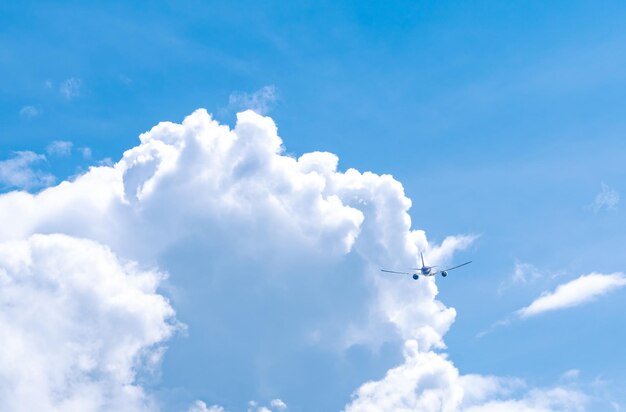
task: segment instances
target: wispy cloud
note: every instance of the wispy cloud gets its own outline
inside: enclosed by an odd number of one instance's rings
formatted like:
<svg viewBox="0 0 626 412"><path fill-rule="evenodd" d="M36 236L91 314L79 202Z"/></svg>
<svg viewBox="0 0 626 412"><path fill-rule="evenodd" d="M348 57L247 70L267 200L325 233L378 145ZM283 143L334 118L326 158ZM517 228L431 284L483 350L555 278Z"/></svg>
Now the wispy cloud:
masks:
<svg viewBox="0 0 626 412"><path fill-rule="evenodd" d="M90 159L92 156L92 152L91 148L87 147L82 147L78 149L84 159Z"/></svg>
<svg viewBox="0 0 626 412"><path fill-rule="evenodd" d="M571 369L566 371L560 376L560 380L573 380L577 379L580 375L580 370L578 369Z"/></svg>
<svg viewBox="0 0 626 412"><path fill-rule="evenodd" d="M564 271L550 271L541 269L531 263L516 261L514 267L513 271L510 276L501 282L498 288L498 293L500 294L507 290L515 287L532 285L541 280L552 280L564 274Z"/></svg>
<svg viewBox="0 0 626 412"><path fill-rule="evenodd" d="M127 86L130 86L133 82L132 78L124 74L120 74L118 77L121 82Z"/></svg>
<svg viewBox="0 0 626 412"><path fill-rule="evenodd" d="M47 154L53 156L69 156L72 151L73 143L69 141L54 141L47 145L46 150Z"/></svg>
<svg viewBox="0 0 626 412"><path fill-rule="evenodd" d="M20 116L24 118L33 118L39 115L40 113L39 108L38 110L35 106L29 105L22 107L19 112Z"/></svg>
<svg viewBox="0 0 626 412"><path fill-rule="evenodd" d="M581 305L592 301L602 295L626 285L626 276L622 273L604 274L592 273L560 285L552 292L545 291L529 305L510 314L506 318L496 321L486 329L478 333L475 338L479 339L491 333L497 329L509 325L516 320L529 318L547 312ZM508 285L520 284L526 283L543 276L543 272L539 271L535 266L527 264L516 264L516 268L511 281ZM507 285L502 284L499 291Z"/></svg>
<svg viewBox="0 0 626 412"><path fill-rule="evenodd" d="M6 160L0 161L0 188L7 189L31 189L48 186L55 182L55 177L49 174L35 168L35 165L46 160L45 156L29 151L19 151L14 153L13 157Z"/></svg>
<svg viewBox="0 0 626 412"><path fill-rule="evenodd" d="M278 99L277 93L274 85L268 85L252 93L240 92L234 92L230 94L227 110L243 110L250 109L262 115L267 114L275 105Z"/></svg>
<svg viewBox="0 0 626 412"><path fill-rule="evenodd" d="M517 261L515 265L514 271L512 277L512 282L519 284L523 284L530 283L542 276L542 272L535 266L531 264Z"/></svg>
<svg viewBox="0 0 626 412"><path fill-rule="evenodd" d="M68 100L70 100L79 96L80 96L83 82L81 78L71 77L62 82L59 88L59 91L63 97L64 97Z"/></svg>
<svg viewBox="0 0 626 412"><path fill-rule="evenodd" d="M510 315L506 318L495 322L493 324L486 329L476 334L475 339L479 339L491 333L498 328L507 326L516 318L514 315Z"/></svg>
<svg viewBox="0 0 626 412"><path fill-rule="evenodd" d="M619 193L615 190L611 188L603 182L601 185L601 190L596 196L593 202L586 207L592 210L596 213L602 210L614 210L616 209L620 199Z"/></svg>
<svg viewBox="0 0 626 412"><path fill-rule="evenodd" d="M529 318L547 312L577 306L594 300L598 297L623 286L626 285L626 278L623 273L615 273L607 275L596 273L582 276L574 280L558 286L554 292L543 294L529 305L517 311L517 315L521 318Z"/></svg>

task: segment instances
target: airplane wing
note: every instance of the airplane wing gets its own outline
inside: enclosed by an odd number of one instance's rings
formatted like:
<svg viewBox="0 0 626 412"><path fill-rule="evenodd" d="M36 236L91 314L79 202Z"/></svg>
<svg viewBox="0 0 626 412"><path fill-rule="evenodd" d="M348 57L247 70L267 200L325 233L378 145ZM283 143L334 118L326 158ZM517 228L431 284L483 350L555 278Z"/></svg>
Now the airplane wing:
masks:
<svg viewBox="0 0 626 412"><path fill-rule="evenodd" d="M466 265L472 263L472 261L467 261L469 262L466 262L462 264L446 269L443 271L447 271L455 269Z"/></svg>
<svg viewBox="0 0 626 412"><path fill-rule="evenodd" d="M433 273L432 276L438 275L442 273L442 272L446 272L466 265L472 263L472 261L469 261L462 264L449 268L441 270L439 270Z"/></svg>
<svg viewBox="0 0 626 412"><path fill-rule="evenodd" d="M381 269L382 272L390 273L399 274L411 275L411 273L407 272L403 272L393 271Z"/></svg>

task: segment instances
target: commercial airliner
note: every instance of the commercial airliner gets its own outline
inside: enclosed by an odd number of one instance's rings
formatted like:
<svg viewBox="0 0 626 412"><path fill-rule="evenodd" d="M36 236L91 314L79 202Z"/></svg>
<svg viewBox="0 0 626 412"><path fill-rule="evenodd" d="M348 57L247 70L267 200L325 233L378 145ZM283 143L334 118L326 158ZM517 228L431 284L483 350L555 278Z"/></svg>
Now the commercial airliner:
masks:
<svg viewBox="0 0 626 412"><path fill-rule="evenodd" d="M419 272L413 273L409 272L395 271L381 269L382 272L398 274L412 275L413 279L418 280L420 275L422 276L435 276L440 273L442 277L446 277L448 275L448 271L464 266L472 262L469 261L459 265L442 270L434 270L435 266L428 266L425 264L423 255L420 251L420 255L422 264L422 268L411 268L408 270L415 270Z"/></svg>

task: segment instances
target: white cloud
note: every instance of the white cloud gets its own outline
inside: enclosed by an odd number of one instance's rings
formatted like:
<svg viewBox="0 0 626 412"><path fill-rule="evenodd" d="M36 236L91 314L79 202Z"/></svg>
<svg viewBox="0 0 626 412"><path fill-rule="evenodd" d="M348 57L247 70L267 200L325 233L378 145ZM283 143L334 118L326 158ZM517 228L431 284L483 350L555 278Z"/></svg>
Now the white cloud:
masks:
<svg viewBox="0 0 626 412"><path fill-rule="evenodd" d="M593 273L588 275L584 275L574 280L558 286L554 292L544 292L528 306L518 310L505 318L494 322L491 326L477 334L475 338L481 338L491 333L498 328L507 326L519 319L523 319L541 314L546 312L580 305L594 300L598 297L626 284L626 278L621 272L608 275ZM510 283L503 282L499 288L499 292L513 284L524 284L532 282L541 277L549 276L546 272L540 272L534 265L516 264L516 268ZM551 275L551 278L560 275Z"/></svg>
<svg viewBox="0 0 626 412"><path fill-rule="evenodd" d="M234 302L245 302L247 309L263 315L270 295L275 309L303 321L279 325L267 318L263 324L266 343L259 342L259 347L277 347L276 351L298 363L306 350L340 350L351 345L374 345L409 338L416 340L425 352L432 346L444 347L442 338L454 320L455 312L436 300L437 288L432 279L413 280L380 276L379 267L408 267L417 265L417 250L426 250L433 264L450 257L453 251L471 244L471 237L450 237L440 246L429 244L423 231L411 231L410 204L401 184L390 176L354 170L337 171L338 158L330 153L308 152L297 159L283 154L282 142L272 120L248 111L240 114L234 130L215 122L205 110L198 110L179 124L164 122L140 136L141 144L125 152L119 163L94 167L71 182L65 182L34 195L18 191L0 196L0 240L25 239L35 233L62 233L103 243L120 256L142 262L159 262L165 269L178 268L172 274L173 283L190 276L193 289L204 288L201 304L214 306L200 307L229 325L229 333L243 343L249 341L249 334L265 318L246 317L226 309ZM254 368L256 355L247 348L232 347L245 368ZM192 252L182 260L177 260L181 246ZM229 295L205 282L205 276L212 285L227 285ZM317 339L312 347L309 331L315 330ZM341 265L348 257L353 261L347 270ZM213 338L217 345L222 343L220 334ZM179 268L187 264L189 276ZM250 297L250 289L259 292Z"/></svg>
<svg viewBox="0 0 626 412"><path fill-rule="evenodd" d="M506 318L493 323L489 328L478 333L475 338L480 338L491 333L497 328L507 326L517 319L523 319L535 316L550 311L559 310L583 304L594 300L598 297L611 291L626 285L626 277L621 273L616 273L608 275L593 273L592 274L580 276L579 278L558 286L554 292L544 292L529 305L511 314ZM534 266L517 271L519 265L516 265L516 271L514 275L519 275L518 283L524 283L529 281L527 275L528 271L536 269ZM531 274L531 280L533 280L533 274ZM570 373L575 373L573 369Z"/></svg>
<svg viewBox="0 0 626 412"><path fill-rule="evenodd" d="M432 262L449 257L452 250L467 246L472 238L459 237L445 240L441 247L430 246L423 231L410 231L409 201L404 195L402 185L390 176L361 173L351 168L344 173L336 170L338 158L330 153L308 153L297 159L282 155L282 143L271 120L249 112L240 114L237 127L231 131L213 121L205 111L197 111L180 125L164 122L141 136L142 144L126 152L123 159L114 167L97 167L74 182L50 189L35 198L18 197L24 211L33 211L34 215L23 219L13 218L10 224L23 227L18 232L37 231L49 226L81 236L93 237L137 258L157 255L203 226L222 239L222 249L232 249L242 255L263 257L265 253L291 261L298 255L321 256L329 263L353 251L368 265L362 269L368 278L367 284L376 291L374 305L363 303L365 317L350 327L344 341L347 345L393 339L384 325L395 327L402 338L417 338L424 349L436 345L443 348L442 337L454 319L455 312L435 300L438 288L428 279L406 288L406 279L380 277L377 269L382 266L415 266L417 250L433 250ZM115 222L129 222L123 225L133 227L132 219L140 219L143 230L126 230ZM337 334L329 331L326 337L336 340Z"/></svg>
<svg viewBox="0 0 626 412"><path fill-rule="evenodd" d="M39 108L38 110L35 106L29 105L22 107L19 112L20 116L26 118L32 118L38 116L40 113Z"/></svg>
<svg viewBox="0 0 626 412"><path fill-rule="evenodd" d="M585 411L588 400L588 396L577 390L559 387L548 389L533 389L528 392L519 398L507 399L503 400L497 398L478 405L474 405L463 409L464 412L570 412Z"/></svg>
<svg viewBox="0 0 626 412"><path fill-rule="evenodd" d="M248 402L248 412L272 412L270 409L265 406L260 405L257 401L252 400Z"/></svg>
<svg viewBox="0 0 626 412"><path fill-rule="evenodd" d="M197 110L180 124L164 122L140 136L140 144L124 153L118 163L91 168L87 173L36 194L17 192L0 195L0 241L30 242L35 233L61 233L90 241L60 237L60 241L88 249L49 252L40 262L41 273L57 273L57 281L72 298L61 301L30 284L23 290L34 290L46 299L23 298L20 308L33 301L52 302L48 315L63 314L64 323L31 323L24 341L36 356L40 337L49 335L48 325L55 326L56 334L46 341L63 365L53 380L44 374L44 381L70 390L71 397L97 405L130 397L126 410L150 408L150 397L135 383L136 363L129 361L150 352L157 361L162 351L150 349L170 336L173 311L155 291L159 276L150 271L138 277L151 279L150 287L131 299L108 283L130 284L125 291L137 290L137 266L119 263L122 258L170 269L173 285L180 285L182 301L201 314L214 351L190 352L185 360L198 363L214 357L251 373L237 376L237 382L268 375L273 360L301 371L308 352L337 359L337 351L356 345L406 342L405 362L387 372L386 378L361 385L346 411L393 410L454 410L471 408L531 405L525 410L558 409L563 388L520 392L519 380L461 374L439 349L446 347L443 339L457 312L438 301L436 280L382 276L379 267L415 267L419 250L423 250L431 264L446 264L455 252L473 244L474 236L450 236L439 245L431 244L423 231L413 229L408 211L411 205L400 182L387 175L337 169L338 158L332 153L312 152L296 158L284 155L282 141L272 120L249 111L239 114L234 130L215 122L205 110ZM75 375L66 371L80 370L81 362L99 372L80 379L90 384L92 397L75 387ZM223 385L232 385L228 374L206 368L202 379L216 391ZM119 356L115 375L98 368L110 350ZM90 335L69 350L63 342L77 341L72 334L85 330L95 335ZM320 390L333 386L333 370L319 381ZM20 389L5 393L4 402L20 402ZM11 369L5 376L18 387L22 372ZM115 317L108 311L110 299L122 303ZM45 384L38 399L50 402ZM269 405L254 407L281 410L277 400ZM75 280L83 276L88 284L79 289ZM98 335L101 323L109 325L105 336ZM6 354L19 353L19 345L6 348ZM191 407L209 409L201 400ZM87 357L65 355L71 349ZM544 399L555 390L552 404ZM585 400L574 391L569 398ZM228 340L218 328L227 327ZM0 317L11 310L2 306ZM125 410L115 404L108 410ZM100 261L110 263L102 271Z"/></svg>
<svg viewBox="0 0 626 412"><path fill-rule="evenodd" d="M620 199L619 193L604 183L601 183L601 190L596 196L593 203L587 207L591 208L595 213L596 213L603 209L606 210L614 210L616 209Z"/></svg>
<svg viewBox="0 0 626 412"><path fill-rule="evenodd" d="M405 411L454 411L458 409L463 397L462 387L456 384L459 378L458 370L444 357L433 352L419 352L417 341L407 341L405 348L405 363L388 371L383 380L364 383L354 394L352 402L346 407L345 412Z"/></svg>
<svg viewBox="0 0 626 412"><path fill-rule="evenodd" d="M63 97L69 100L80 96L83 82L81 78L71 77L62 82L59 88L59 91Z"/></svg>
<svg viewBox="0 0 626 412"><path fill-rule="evenodd" d="M110 410L133 411L156 409L151 399L135 381L136 374L143 366L148 367L158 361L162 352L157 346L170 336L174 327L170 321L175 314L167 301L155 291L163 276L157 272L143 271L131 262L120 262L110 250L92 241L71 238L63 235L35 235L26 240L0 243L0 372L0 409L4 411L45 410L67 411L71 410L90 411Z"/></svg>
<svg viewBox="0 0 626 412"><path fill-rule="evenodd" d="M463 400L461 409L465 409L469 407L474 407L482 405L494 399L510 399L521 392L522 397L527 386L523 380L515 378L506 378L473 374L461 375L458 382L463 390Z"/></svg>
<svg viewBox="0 0 626 412"><path fill-rule="evenodd" d="M623 286L626 285L626 277L621 273L615 273L607 275L596 273L580 276L580 277L567 283L558 286L554 292L550 293L545 293L534 301L528 306L519 310L517 313L522 318L526 318L534 316L550 311L557 310L580 305L592 301L598 297Z"/></svg>
<svg viewBox="0 0 626 412"><path fill-rule="evenodd" d="M34 189L47 186L53 183L56 179L51 175L35 168L35 165L46 160L45 156L29 151L19 151L14 153L13 157L6 160L0 161L0 187L7 189Z"/></svg>
<svg viewBox="0 0 626 412"><path fill-rule="evenodd" d="M365 383L354 393L352 402L346 406L345 412L408 411L438 412L453 411L477 412L514 411L537 412L560 411L583 411L589 398L579 391L565 387L558 387L546 389L538 388L527 389L526 385L521 379L504 378L476 375L460 375L454 366L444 355L433 352L419 352L415 341L407 341L405 349L405 360L403 364L388 371L384 379Z"/></svg>
<svg viewBox="0 0 626 412"><path fill-rule="evenodd" d="M278 399L274 399L270 401L269 406L261 405L258 401L252 400L248 401L248 405L247 412L279 412L287 410L287 406L282 400Z"/></svg>
<svg viewBox="0 0 626 412"><path fill-rule="evenodd" d="M54 141L46 146L46 154L53 156L68 156L71 154L73 143L69 141Z"/></svg>
<svg viewBox="0 0 626 412"><path fill-rule="evenodd" d="M198 400L189 408L187 412L225 412L225 409L222 407L217 405L213 405L209 407L207 406L205 402Z"/></svg>
<svg viewBox="0 0 626 412"><path fill-rule="evenodd" d="M271 400L270 404L273 409L274 407L276 411L282 411L287 410L287 406L285 402L284 402L280 399L275 399Z"/></svg>
<svg viewBox="0 0 626 412"><path fill-rule="evenodd" d="M267 114L273 107L277 101L278 97L276 91L275 86L271 85L267 85L252 93L238 92L233 92L229 97L229 101L228 108L231 110L245 110L249 109L254 111L259 114Z"/></svg>
<svg viewBox="0 0 626 412"><path fill-rule="evenodd" d="M264 334L283 356L293 356L293 362L301 362L302 350L322 347L337 350L354 345L378 345L383 342L414 339L423 351L445 346L442 338L454 320L455 311L436 300L437 288L433 279L414 280L380 276L379 267L409 267L417 265L417 250L425 250L434 265L450 258L453 251L470 245L472 237L449 237L440 246L429 244L423 231L411 230L410 204L401 184L390 176L354 170L338 171L336 155L319 152L307 153L296 159L285 155L273 121L249 111L240 114L233 130L214 121L205 110L198 110L179 124L163 122L141 136L141 144L127 151L116 165L93 167L83 175L34 195L16 192L0 196L0 239L24 239L34 233L63 233L104 243L120 256L144 262L160 262L165 268L178 267L172 274L173 282L184 278L175 250L184 247L195 252L181 261L188 266L195 290L204 285L202 304L224 303L200 309L214 312L230 325L229 333L242 342L249 342L249 334L262 320L234 315L225 309L229 302L245 302L249 311L267 304L267 295L281 312L306 320L306 329L298 322L291 324L264 323ZM250 362L249 369L255 364L248 347L238 352L237 362ZM230 285L226 303L220 289L205 286L203 275L216 285ZM347 271L342 265L348 255L353 262ZM317 337L314 346L309 338L312 329ZM250 296L248 290L258 290L258 295ZM331 294L327 300L318 297ZM220 334L213 338L219 344Z"/></svg>

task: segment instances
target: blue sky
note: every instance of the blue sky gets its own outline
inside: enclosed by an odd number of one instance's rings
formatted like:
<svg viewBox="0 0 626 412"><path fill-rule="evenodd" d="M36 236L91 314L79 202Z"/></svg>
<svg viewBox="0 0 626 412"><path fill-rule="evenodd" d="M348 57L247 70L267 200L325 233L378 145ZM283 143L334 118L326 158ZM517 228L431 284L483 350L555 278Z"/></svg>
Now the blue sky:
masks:
<svg viewBox="0 0 626 412"><path fill-rule="evenodd" d="M350 168L395 176L411 200L413 229L423 229L435 244L454 234L479 235L472 245L456 253L452 261L474 260L471 266L437 281L440 302L457 310L456 319L444 338L450 359L462 373L521 378L531 387L553 387L567 370L580 370L573 386L591 388L592 402L614 402L626 408L624 362L619 357L625 337L624 290L617 288L594 301L524 320L511 314L560 285L592 272L607 274L625 271L626 219L619 199L593 206L602 190L617 195L625 193L626 28L626 6L619 2L407 2L187 2L124 3L120 2L5 2L0 8L0 160L12 159L16 150L46 155L34 164L40 179L31 186L12 184L1 174L4 193L16 189L38 190L53 183L40 177L54 175L58 182L85 172L90 165L118 161L126 150L138 145L138 136L163 120L179 123L197 108L206 108L220 122L234 126L236 112L259 104L275 122L288 154L296 157L315 150L336 153L340 172ZM149 262L171 274L163 291L189 332L171 337L158 376L146 377L146 386L168 410L178 410L197 398L235 410L245 410L247 400L285 399L291 410L340 410L363 381L381 379L386 371L402 361L401 340L386 342L375 348L356 345L337 356L286 341L274 343L271 336L290 317L254 298L256 279L220 285L219 277L198 281L197 273L221 271L229 262L212 255L216 239L182 240ZM362 282L331 275L366 266L351 255L331 263L303 256L304 273L325 271L320 285L346 294L337 319L351 319L369 292ZM317 319L311 312L331 310L302 287L303 309L292 318ZM293 262L282 262L280 253L262 273L293 269ZM65 154L49 149L52 141L72 141L71 153ZM256 252L246 255L237 271L246 272L246 264L265 264ZM255 331L252 335L230 334L233 323ZM315 403L306 397L314 385L321 385ZM497 321L516 318L478 338ZM188 257L204 254L212 258L208 264ZM265 314L255 321L242 315L249 311ZM527 280L514 282L516 264ZM270 96L252 98L263 87ZM249 303L223 311L238 300ZM303 366L310 372L294 380ZM217 327L221 339L212 339Z"/></svg>

